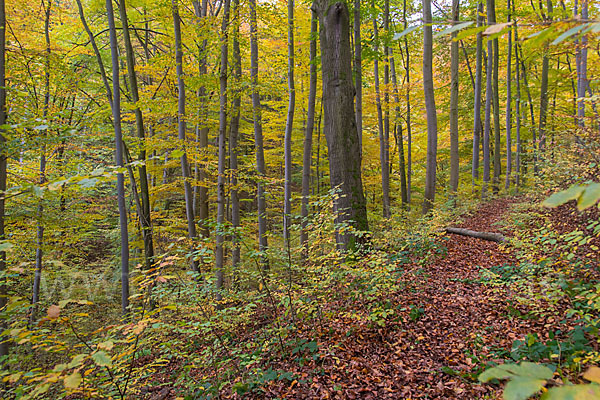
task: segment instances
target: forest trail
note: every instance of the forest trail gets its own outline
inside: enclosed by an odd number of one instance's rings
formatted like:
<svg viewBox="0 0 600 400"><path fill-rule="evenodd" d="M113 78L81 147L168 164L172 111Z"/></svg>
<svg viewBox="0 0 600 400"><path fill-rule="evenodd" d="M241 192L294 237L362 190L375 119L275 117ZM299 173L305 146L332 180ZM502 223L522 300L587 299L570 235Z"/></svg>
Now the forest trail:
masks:
<svg viewBox="0 0 600 400"><path fill-rule="evenodd" d="M395 318L387 319L384 328L368 322L358 323L340 315L335 324L321 329L328 332L319 337L320 362L311 361L298 369L298 364L293 362L278 363L278 367L307 379L304 383L274 382L262 388L266 391L259 398L411 399L462 399L499 398L501 391L491 385L478 385L477 376L484 368L485 362L509 358L512 342L537 331L541 338L546 320L517 318L513 315L528 311L512 308L511 294L504 287L496 288L482 284L480 271L485 268L515 263L515 259L497 243L455 235L442 236L443 246L448 250L426 265L402 265L402 290L390 294L388 299L396 310ZM498 227L494 225L518 199L503 198L484 205L471 215L466 216L460 227L481 231L498 232Z"/></svg>

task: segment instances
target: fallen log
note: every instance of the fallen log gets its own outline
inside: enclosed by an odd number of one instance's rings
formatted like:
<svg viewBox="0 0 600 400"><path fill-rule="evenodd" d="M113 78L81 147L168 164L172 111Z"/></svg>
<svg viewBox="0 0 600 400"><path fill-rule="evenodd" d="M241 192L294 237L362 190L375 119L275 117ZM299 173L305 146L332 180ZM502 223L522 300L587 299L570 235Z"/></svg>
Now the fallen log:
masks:
<svg viewBox="0 0 600 400"><path fill-rule="evenodd" d="M479 232L467 229L461 228L456 228L450 227L445 229L445 232L465 236L477 238L481 239L495 242L502 243L507 241L506 237L499 233L483 232Z"/></svg>

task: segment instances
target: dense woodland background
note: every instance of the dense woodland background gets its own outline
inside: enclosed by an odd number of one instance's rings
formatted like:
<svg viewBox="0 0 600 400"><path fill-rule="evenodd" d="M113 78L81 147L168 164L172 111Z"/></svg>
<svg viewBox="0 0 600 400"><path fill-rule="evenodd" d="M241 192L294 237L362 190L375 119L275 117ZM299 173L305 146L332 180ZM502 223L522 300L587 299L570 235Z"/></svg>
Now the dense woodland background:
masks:
<svg viewBox="0 0 600 400"><path fill-rule="evenodd" d="M600 381L593 365L599 363L598 214L600 150L598 4L590 1L395 1L313 2L237 0L167 1L0 1L0 220L1 398L329 398L495 398L498 389L476 383L479 373L508 359L549 364L489 373L480 380L512 378L504 395L528 378L520 398L528 398L544 386L600 393L597 385L563 386L566 382ZM344 340L354 338L367 355L375 342L402 332L415 332L412 344L388 350L410 353L425 339L451 337L439 327L445 311L429 298L431 288L447 304L462 304L468 298L486 299L477 317L511 321L504 326L457 334L459 349L471 351L462 367L442 360L427 379L405 372L421 368L404 360L400 376L375 368L336 381L337 369L350 371L356 356L336 356ZM497 233L502 245L444 234L450 226ZM541 326L512 325L515 318L549 321ZM486 343L506 333L514 342ZM544 204L558 209L541 211L539 203L556 191ZM429 359L438 344L418 353ZM348 385L369 376L369 384Z"/></svg>

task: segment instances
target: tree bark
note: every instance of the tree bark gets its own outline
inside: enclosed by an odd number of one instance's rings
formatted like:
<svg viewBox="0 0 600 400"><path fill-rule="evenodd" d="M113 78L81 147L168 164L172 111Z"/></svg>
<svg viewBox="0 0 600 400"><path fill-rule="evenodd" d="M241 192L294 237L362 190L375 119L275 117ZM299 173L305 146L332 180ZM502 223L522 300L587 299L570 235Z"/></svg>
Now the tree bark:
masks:
<svg viewBox="0 0 600 400"><path fill-rule="evenodd" d="M303 248L302 257L305 262L308 258L308 238L307 225L311 170L312 158L312 146L314 126L317 83L317 67L316 63L317 51L317 42L316 38L318 26L318 21L315 12L311 10L310 55L310 75L306 129L304 141L303 162L302 197L302 207L301 211L302 217L301 243ZM358 108L358 95L356 100Z"/></svg>
<svg viewBox="0 0 600 400"><path fill-rule="evenodd" d="M268 269L269 265L266 253L268 247L266 217L265 181L266 176L263 141L260 95L258 88L258 50L257 29L256 0L249 0L250 12L250 35L251 69L250 73L251 77L253 118L255 142L257 170L258 174L257 189L259 249L261 253L261 263L264 270Z"/></svg>
<svg viewBox="0 0 600 400"><path fill-rule="evenodd" d="M471 170L473 190L475 187L479 176L479 161L481 126L481 107L482 85L482 72L483 68L482 55L483 51L482 38L482 33L478 31L476 42L476 71L474 93L474 119L473 140L472 163L472 172ZM477 8L477 25L478 27L483 25L483 3L480 1Z"/></svg>
<svg viewBox="0 0 600 400"><path fill-rule="evenodd" d="M394 130L396 138L396 144L398 148L399 160L399 170L401 185L401 194L402 206L406 207L408 204L407 181L406 176L406 166L404 150L404 143L400 113L400 98L397 80L394 55L392 50L390 47L390 63L392 83L394 92L395 110Z"/></svg>
<svg viewBox="0 0 600 400"><path fill-rule="evenodd" d="M112 0L106 0L106 7L108 20L110 41L112 68L113 95L112 108L113 122L115 134L116 162L117 167L123 168L123 153L120 104L119 69L119 54ZM127 211L125 201L124 176L120 171L117 175L117 194L120 225L121 253L121 280L122 288L121 299L122 313L127 315L129 304L129 257L128 236Z"/></svg>
<svg viewBox="0 0 600 400"><path fill-rule="evenodd" d="M422 210L423 215L428 214L434 206L436 182L437 152L437 141L438 137L437 128L437 116L434 93L433 76L433 50L431 0L423 0L424 41L423 53L423 85L425 100L427 123L427 152L426 173L425 192Z"/></svg>
<svg viewBox="0 0 600 400"><path fill-rule="evenodd" d="M507 154L506 167L505 188L507 192L510 187L512 168L512 138L511 134L512 124L512 52L512 30L509 31L507 49L507 76L506 80L507 90L506 113L506 150ZM511 0L507 0L507 22L511 23Z"/></svg>
<svg viewBox="0 0 600 400"><path fill-rule="evenodd" d="M6 240L5 227L6 222L5 203L5 194L7 186L7 155L5 129L4 127L7 121L6 100L6 83L5 74L6 67L6 21L5 0L0 0L0 241ZM3 274L0 280L0 310L3 310L7 303L8 295L8 288L6 278L4 274L6 270L6 251L0 251L0 274ZM0 340L0 357L7 356L9 352L9 343L5 340ZM0 330L3 331L7 328L7 322L3 319L0 323Z"/></svg>
<svg viewBox="0 0 600 400"><path fill-rule="evenodd" d="M330 177L331 188L340 188L341 196L335 201L336 223L351 223L358 231L368 231L368 223L366 206L361 177L361 158L353 104L354 90L352 82L351 59L349 32L349 15L346 3L338 1L331 3L326 0L319 0L313 4L319 17L322 66L324 119L324 130L329 151ZM339 247L348 249L354 247L354 243L362 239L351 234L339 234L338 239Z"/></svg>
<svg viewBox="0 0 600 400"><path fill-rule="evenodd" d="M498 233L480 232L475 231L467 229L459 228L454 228L450 227L445 229L445 232L465 236L477 238L490 241L501 243L506 241L506 239L503 235Z"/></svg>
<svg viewBox="0 0 600 400"><path fill-rule="evenodd" d="M354 52L354 71L356 95L355 93L356 122L359 140L359 145L362 156L362 111L362 54L361 31L361 7L360 0L354 0L354 43L355 47Z"/></svg>
<svg viewBox="0 0 600 400"><path fill-rule="evenodd" d="M231 208L231 221L233 230L232 241L232 271L236 274L239 266L241 256L238 232L240 225L240 209L237 174L238 176L239 129L241 101L241 89L240 89L242 74L241 56L239 39L240 31L240 7L239 0L233 0L234 17L234 32L232 44L233 68L233 75L236 82L235 90L233 92L232 110L231 115L229 144L230 154L229 158L230 162L231 184L230 194Z"/></svg>
<svg viewBox="0 0 600 400"><path fill-rule="evenodd" d="M587 50L588 40L587 35L583 35L577 49L577 93L578 103L577 114L579 126L584 127L585 125L585 103L584 99L586 95L587 88L589 84L587 77L587 58L588 48ZM581 0L581 19L585 21L588 19L588 0ZM577 5L575 8L575 15L577 15Z"/></svg>
<svg viewBox="0 0 600 400"><path fill-rule="evenodd" d="M178 138L181 143L183 151L180 160L184 185L184 190L186 213L188 232L188 236L192 243L192 254L194 246L193 241L197 238L193 204L193 195L190 180L190 170L187 156L186 143L186 113L185 84L183 76L183 61L180 18L178 4L178 0L172 0L172 10L174 26L174 35L176 51L176 69L178 92ZM198 272L198 261L191 255L191 267L193 271Z"/></svg>
<svg viewBox="0 0 600 400"><path fill-rule="evenodd" d="M451 87L450 110L449 120L450 126L450 189L452 196L456 196L459 182L459 142L458 119L458 105L459 83L459 43L452 39L451 46ZM452 14L453 24L459 21L460 16L459 9L459 0L452 0ZM456 38L456 33L452 33L452 38Z"/></svg>
<svg viewBox="0 0 600 400"><path fill-rule="evenodd" d="M490 142L491 120L493 90L492 87L493 83L494 53L493 41L488 40L487 44L488 52L487 57L486 80L486 96L485 113L484 132L483 155L484 170L483 175L482 196L484 199L487 195L488 186L490 181ZM494 4L493 0L487 0L487 12L488 24L492 23L494 19L492 12L494 8Z"/></svg>
<svg viewBox="0 0 600 400"><path fill-rule="evenodd" d="M288 108L285 131L284 144L285 173L284 200L284 211L283 232L285 242L289 241L289 232L291 221L291 180L292 158L292 140L293 122L295 107L294 65L294 0L287 0L288 4L288 96Z"/></svg>
<svg viewBox="0 0 600 400"><path fill-rule="evenodd" d="M494 161L493 182L492 184L494 193L498 193L501 173L501 151L500 128L500 117L499 94L499 81L498 77L499 73L499 42L497 37L492 42L493 48L492 93L492 101L494 124L494 146L493 151ZM490 9L488 14L492 19L487 21L491 24L495 24L497 22L496 15L496 7L495 0L490 0Z"/></svg>

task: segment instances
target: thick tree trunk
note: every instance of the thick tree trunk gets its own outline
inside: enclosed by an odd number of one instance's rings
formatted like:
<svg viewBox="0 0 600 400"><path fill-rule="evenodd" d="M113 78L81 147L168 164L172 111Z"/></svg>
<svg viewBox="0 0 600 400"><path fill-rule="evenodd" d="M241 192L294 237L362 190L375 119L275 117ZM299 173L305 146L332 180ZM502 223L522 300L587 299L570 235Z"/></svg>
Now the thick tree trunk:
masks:
<svg viewBox="0 0 600 400"><path fill-rule="evenodd" d="M265 184L266 175L264 154L261 112L260 95L258 88L258 50L257 29L256 0L250 0L249 4L250 8L250 35L251 69L252 101L254 130L256 153L256 160L258 176L257 187L259 249L262 255L261 260L262 266L265 270L269 268L268 260L266 253L268 247L267 236L266 213Z"/></svg>
<svg viewBox="0 0 600 400"><path fill-rule="evenodd" d="M378 123L379 143L379 151L381 171L382 189L382 198L383 218L389 218L390 213L389 190L389 166L386 160L385 151L386 145L384 127L383 114L381 98L379 74L379 62L378 58L379 46L378 24L376 14L373 18L373 26L374 38L373 42L375 56L374 61L374 76L376 99L377 119ZM375 3L373 2L372 6L375 7Z"/></svg>
<svg viewBox="0 0 600 400"><path fill-rule="evenodd" d="M455 196L458 189L459 179L459 148L458 113L459 76L459 43L452 39L451 46L451 87L450 110L449 120L450 124L450 190L452 195ZM454 22L459 21L460 16L459 11L459 0L453 0L452 5L452 18ZM456 38L456 33L452 33L452 38Z"/></svg>
<svg viewBox="0 0 600 400"><path fill-rule="evenodd" d="M423 83L427 120L427 155L426 174L425 191L422 212L424 215L429 213L434 206L436 182L437 152L437 116L434 93L433 76L433 49L431 0L423 0L424 41L423 53Z"/></svg>
<svg viewBox="0 0 600 400"><path fill-rule="evenodd" d="M132 103L134 104L134 112L136 123L136 130L137 136L140 142L141 149L137 160L141 162L138 168L140 195L139 217L144 245L145 268L150 269L153 263L154 255L154 250L150 206L149 186L146 166L145 133L142 111L139 107L139 95L137 77L135 70L135 61L133 49L130 36L125 0L119 1L119 9L122 26L126 58L127 71Z"/></svg>
<svg viewBox="0 0 600 400"><path fill-rule="evenodd" d="M184 185L184 190L186 214L188 230L188 236L192 243L192 250L194 247L193 241L196 239L196 228L194 214L192 189L190 179L191 179L186 147L186 113L185 84L183 76L182 50L180 16L179 15L178 0L172 0L172 10L174 26L174 33L176 52L176 69L178 92L178 138L181 143L183 151L180 160ZM192 255L191 260L191 266L193 271L198 271L198 262Z"/></svg>
<svg viewBox="0 0 600 400"><path fill-rule="evenodd" d="M361 158L362 156L362 102L362 54L361 31L361 5L360 0L354 0L354 66L355 88L356 92L355 94L356 122L359 140L359 145L361 152Z"/></svg>
<svg viewBox="0 0 600 400"><path fill-rule="evenodd" d="M340 1L331 3L326 0L320 0L313 5L319 17L323 88L324 122L324 131L329 149L330 181L331 187L341 189L340 197L335 201L336 223L350 223L360 231L368 231L367 212L361 177L361 161L359 143L353 104L354 90L352 82L351 59L349 32L349 14L346 4ZM338 239L339 246L347 248L352 247L359 238L351 234L339 234Z"/></svg>
<svg viewBox="0 0 600 400"><path fill-rule="evenodd" d="M302 257L305 262L308 257L308 236L307 227L308 209L311 171L312 157L312 146L315 115L315 108L317 84L317 66L315 61L317 54L317 44L316 37L318 26L318 21L315 12L311 10L310 57L310 77L308 101L307 118L306 128L304 141L303 160L302 197L302 208L301 210L302 220L301 243L303 248ZM358 95L356 100L358 108Z"/></svg>
<svg viewBox="0 0 600 400"><path fill-rule="evenodd" d="M121 122L119 76L120 76L119 65L119 54L112 0L106 0L106 7L108 19L110 41L112 68L113 95L112 108L113 122L115 134L116 162L117 167L123 168L123 152ZM117 195L119 212L120 228L121 250L121 280L122 288L121 299L122 313L127 315L129 303L129 257L128 236L127 211L125 201L124 176L120 171L117 175Z"/></svg>
<svg viewBox="0 0 600 400"><path fill-rule="evenodd" d="M294 0L288 0L288 94L288 108L285 131L284 144L285 173L284 198L284 210L283 233L285 241L289 241L289 232L291 221L291 180L292 158L292 137L295 102L294 69Z"/></svg>
<svg viewBox="0 0 600 400"><path fill-rule="evenodd" d="M220 101L219 124L218 151L218 171L217 194L217 219L215 259L216 287L217 291L222 290L224 277L223 272L224 265L225 211L225 204L226 200L225 195L226 134L227 114L227 87L228 83L227 79L228 67L228 32L230 5L230 0L225 0L223 11L223 16L220 37L221 46L220 79ZM217 301L221 300L221 293L217 292Z"/></svg>
<svg viewBox="0 0 600 400"><path fill-rule="evenodd" d="M474 93L474 119L473 140L472 163L472 172L471 170L473 190L474 190L479 176L479 160L481 128L482 127L481 118L482 77L483 63L483 59L482 55L483 51L482 38L482 33L478 31L476 42L476 69ZM483 3L480 1L477 8L477 25L478 27L483 25Z"/></svg>

